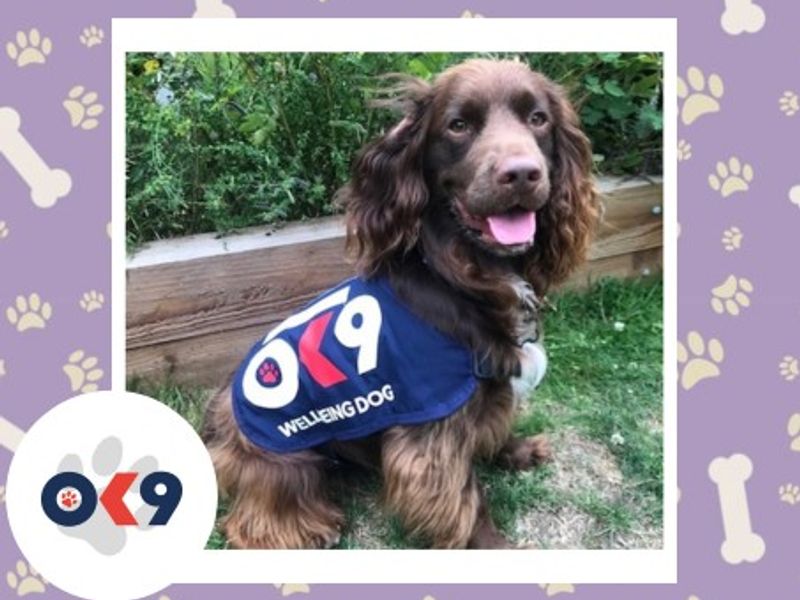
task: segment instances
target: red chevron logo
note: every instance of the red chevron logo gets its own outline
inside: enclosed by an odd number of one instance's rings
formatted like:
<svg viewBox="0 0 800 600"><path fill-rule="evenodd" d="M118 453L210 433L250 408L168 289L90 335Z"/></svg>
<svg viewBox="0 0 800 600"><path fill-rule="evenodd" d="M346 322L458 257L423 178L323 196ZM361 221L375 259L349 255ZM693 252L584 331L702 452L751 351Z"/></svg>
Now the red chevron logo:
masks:
<svg viewBox="0 0 800 600"><path fill-rule="evenodd" d="M334 313L330 311L317 317L310 322L299 340L299 360L306 368L311 376L321 387L328 388L348 379L330 360L321 353L320 348L325 332Z"/></svg>
<svg viewBox="0 0 800 600"><path fill-rule="evenodd" d="M124 502L123 498L137 477L139 473L124 472L115 474L108 486L100 496L99 500L116 525L137 525L137 521Z"/></svg>

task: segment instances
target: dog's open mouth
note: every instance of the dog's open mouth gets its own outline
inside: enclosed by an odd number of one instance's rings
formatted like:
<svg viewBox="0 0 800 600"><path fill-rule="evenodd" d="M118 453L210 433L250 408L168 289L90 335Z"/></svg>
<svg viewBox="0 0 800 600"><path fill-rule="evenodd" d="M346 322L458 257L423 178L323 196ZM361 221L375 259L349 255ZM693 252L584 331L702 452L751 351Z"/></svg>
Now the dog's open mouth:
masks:
<svg viewBox="0 0 800 600"><path fill-rule="evenodd" d="M468 212L461 202L455 202L463 224L477 235L483 241L506 246L514 246L529 245L533 243L536 231L536 213L525 209L517 205L506 212L484 216L474 215Z"/></svg>

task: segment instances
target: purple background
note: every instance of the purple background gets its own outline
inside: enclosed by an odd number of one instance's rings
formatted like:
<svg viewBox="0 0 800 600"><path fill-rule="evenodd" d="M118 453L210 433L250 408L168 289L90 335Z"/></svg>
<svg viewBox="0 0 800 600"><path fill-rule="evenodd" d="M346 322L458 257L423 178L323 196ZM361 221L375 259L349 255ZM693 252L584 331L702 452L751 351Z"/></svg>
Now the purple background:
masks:
<svg viewBox="0 0 800 600"><path fill-rule="evenodd" d="M799 89L797 59L800 49L800 3L787 1L759 0L767 19L761 31L730 36L720 26L724 0L623 0L587 1L483 0L378 2L374 0L228 0L239 16L328 16L457 17L466 9L488 16L674 16L679 18L679 76L691 66L722 76L725 88L719 112L701 117L689 126L679 123L679 137L692 145L692 157L679 165L680 224L679 257L679 339L694 330L725 345L722 375L680 392L679 484L683 494L679 507L679 584L654 586L575 586L576 599L659 599L768 597L772 600L797 596L795 559L800 508L781 501L777 490L783 483L799 483L798 456L791 452L785 424L797 405L798 380L785 381L777 367L785 355L799 355L800 287L797 263L800 208L789 201L788 190L800 181L796 148L799 116L789 117L779 110L778 100L785 90ZM105 230L110 217L110 17L191 17L195 7L191 0L47 2L40 0L4 0L0 12L0 106L13 106L21 115L23 133L51 167L62 167L72 174L73 190L53 208L43 210L32 204L27 186L5 160L0 157L0 221L6 221L10 234L0 241L0 360L5 360L7 374L0 376L0 415L25 429L53 404L73 395L61 367L76 348L98 357L105 372L101 387L110 383L110 303L88 314L77 303L84 292L94 288L110 297L110 244ZM718 495L706 472L711 459L736 452L750 456L755 470L747 485L753 529L766 540L766 555L754 564L729 565L718 552L723 536ZM461 599L500 593L506 598L545 598L547 593L535 585L478 586L452 585L315 586L309 594L326 600L368 598ZM106 109L94 131L74 129L60 103L77 83L97 92ZM54 307L46 329L17 332L4 315L17 295L37 292ZM752 165L755 175L748 191L723 198L706 181L718 162L734 155ZM752 304L737 317L715 313L710 306L711 290L732 274L753 281ZM46 64L18 67L5 53L5 44L34 26L54 42ZM279 597L273 585L181 586L168 590L171 600L216 598L236 593L237 599ZM21 557L10 536L4 510L0 504L0 598L17 596L3 581ZM722 231L735 224L745 234L741 249L728 253L721 244ZM78 41L83 28L95 24L107 34L103 44L88 49ZM11 455L0 447L0 485ZM48 585L45 597L67 597Z"/></svg>

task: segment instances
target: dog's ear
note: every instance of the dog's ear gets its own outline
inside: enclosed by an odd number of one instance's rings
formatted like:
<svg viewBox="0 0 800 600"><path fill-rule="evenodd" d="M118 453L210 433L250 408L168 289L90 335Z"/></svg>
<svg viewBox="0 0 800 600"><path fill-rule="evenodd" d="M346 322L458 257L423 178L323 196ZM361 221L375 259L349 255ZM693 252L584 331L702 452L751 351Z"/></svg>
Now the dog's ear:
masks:
<svg viewBox="0 0 800 600"><path fill-rule="evenodd" d="M549 287L566 279L585 259L599 215L598 198L592 175L592 155L590 142L580 126L579 119L564 90L558 85L548 82L548 95L553 114L553 133L554 143L552 189L550 199L544 208L537 212L537 235L533 251L527 265L528 276L539 294L544 294Z"/></svg>
<svg viewBox="0 0 800 600"><path fill-rule="evenodd" d="M402 119L388 131L362 149L355 161L350 182L337 194L337 200L347 211L347 246L356 256L359 272L368 276L382 272L396 254L406 252L413 247L419 234L421 215L428 201L428 191L423 170L425 144L430 118L431 90L429 85L419 80L405 78L389 88L390 98L373 103L379 106L402 109Z"/></svg>

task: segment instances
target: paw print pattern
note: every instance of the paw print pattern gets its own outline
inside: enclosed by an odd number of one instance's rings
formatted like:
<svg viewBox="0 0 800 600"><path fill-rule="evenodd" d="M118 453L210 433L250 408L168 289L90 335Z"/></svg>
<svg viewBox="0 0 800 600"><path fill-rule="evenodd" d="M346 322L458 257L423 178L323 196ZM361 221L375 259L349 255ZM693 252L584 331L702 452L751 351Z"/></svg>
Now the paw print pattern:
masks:
<svg viewBox="0 0 800 600"><path fill-rule="evenodd" d="M101 309L104 304L104 295L96 290L91 290L83 294L79 304L82 309L88 313Z"/></svg>
<svg viewBox="0 0 800 600"><path fill-rule="evenodd" d="M71 537L81 539L89 544L98 552L107 556L118 554L125 546L128 533L125 528L116 526L106 511L96 510L86 522L76 527L58 527L61 532ZM123 454L122 442L118 438L111 436L102 440L94 450L91 460L91 470L87 473L84 468L83 460L76 454L65 455L58 467L58 472L70 471L83 474L96 484L98 479L111 477L115 473L121 470ZM150 456L144 456L130 465L126 471L140 473L127 494L139 494L139 484L145 477L159 468L157 458ZM144 504L134 514L139 523L146 523L152 515L154 508ZM126 496L126 504L132 507L135 502ZM98 486L98 496L102 495L105 488ZM148 529L141 525L139 529Z"/></svg>
<svg viewBox="0 0 800 600"><path fill-rule="evenodd" d="M61 505L67 509L73 509L77 508L80 504L81 500L79 496L74 489L67 489L61 493L59 501Z"/></svg>
<svg viewBox="0 0 800 600"><path fill-rule="evenodd" d="M685 390L690 390L702 380L719 377L721 373L719 366L724 359L724 349L720 341L713 338L709 340L707 346L701 334L692 330L687 337L687 346L679 341L677 347L677 358L681 366L679 376L680 383Z"/></svg>
<svg viewBox="0 0 800 600"><path fill-rule="evenodd" d="M9 229L5 221L0 221L0 240L2 240L8 237L9 233Z"/></svg>
<svg viewBox="0 0 800 600"><path fill-rule="evenodd" d="M16 327L18 332L23 332L29 329L44 329L47 321L52 317L52 306L47 302L43 302L38 294L32 293L27 298L23 295L17 296L15 305L6 309L6 317L11 324Z"/></svg>
<svg viewBox="0 0 800 600"><path fill-rule="evenodd" d="M268 359L261 364L258 370L257 376L260 383L265 386L272 387L279 384L281 379L280 369L275 361Z"/></svg>
<svg viewBox="0 0 800 600"><path fill-rule="evenodd" d="M679 98L684 101L680 109L681 120L685 125L689 125L704 115L717 112L721 109L719 101L725 92L722 80L717 74L710 75L707 82L703 72L698 68L693 66L687 69L687 81L679 77L677 81L677 91ZM708 89L705 88L708 83Z"/></svg>
<svg viewBox="0 0 800 600"><path fill-rule="evenodd" d="M748 295L753 292L753 285L747 278L738 278L731 274L722 284L712 289L712 295L711 304L712 308L716 313L721 314L726 313L733 316L737 316L742 308L750 307L750 299Z"/></svg>
<svg viewBox="0 0 800 600"><path fill-rule="evenodd" d="M104 373L102 369L96 368L99 360L93 356L86 356L84 351L79 349L70 354L68 358L68 362L62 368L69 381L71 391L85 393L96 391L98 388L97 382L102 378Z"/></svg>
<svg viewBox="0 0 800 600"><path fill-rule="evenodd" d="M46 590L46 581L31 567L24 560L19 560L16 564L15 571L9 571L6 575L6 580L8 587L15 592L18 597L23 597L32 594L43 594Z"/></svg>
<svg viewBox="0 0 800 600"><path fill-rule="evenodd" d="M798 100L798 96L795 92L789 91L785 91L778 101L780 110L788 117L794 116L800 109L800 104Z"/></svg>
<svg viewBox="0 0 800 600"><path fill-rule="evenodd" d="M727 164L721 161L716 164L716 174L709 175L708 179L710 187L714 190L720 192L722 197L727 197L735 193L747 191L754 174L751 165L747 164L742 165L737 157L731 157Z"/></svg>
<svg viewBox="0 0 800 600"><path fill-rule="evenodd" d="M50 39L46 37L42 37L39 31L35 28L26 33L23 31L18 31L16 35L16 43L12 42L8 42L6 46L7 55L21 68L33 64L44 64L52 49L52 43Z"/></svg>
<svg viewBox="0 0 800 600"><path fill-rule="evenodd" d="M551 597L555 596L559 594L567 593L572 594L576 590L572 584L557 584L549 583L547 584L539 584L539 587L544 590L547 597Z"/></svg>
<svg viewBox="0 0 800 600"><path fill-rule="evenodd" d="M733 251L739 249L741 246L743 238L743 234L739 228L734 226L727 229L723 232L722 241L723 246L726 251Z"/></svg>
<svg viewBox="0 0 800 600"><path fill-rule="evenodd" d="M678 142L677 151L677 158L679 162L682 162L690 159L692 155L692 148L690 143L683 139Z"/></svg>
<svg viewBox="0 0 800 600"><path fill-rule="evenodd" d="M791 439L790 445L791 451L800 452L800 413L796 413L791 415L787 425L787 432Z"/></svg>
<svg viewBox="0 0 800 600"><path fill-rule="evenodd" d="M791 505L797 504L800 500L800 487L792 484L784 484L779 487L779 497L781 501Z"/></svg>
<svg viewBox="0 0 800 600"><path fill-rule="evenodd" d="M92 25L84 29L79 37L80 42L88 48L101 44L104 39L104 31L96 26Z"/></svg>
<svg viewBox="0 0 800 600"><path fill-rule="evenodd" d="M800 365L798 360L796 357L789 355L785 355L779 364L779 372L782 378L788 381L792 381L800 375Z"/></svg>
<svg viewBox="0 0 800 600"><path fill-rule="evenodd" d="M78 85L72 88L68 94L68 98L62 103L69 115L72 127L79 127L85 130L91 130L96 128L100 124L95 117L99 116L104 110L104 106L96 102L99 95L95 92L87 92L83 86Z"/></svg>

